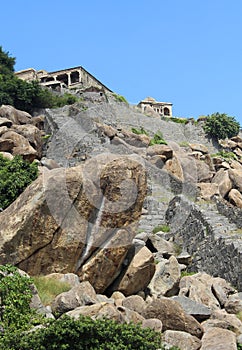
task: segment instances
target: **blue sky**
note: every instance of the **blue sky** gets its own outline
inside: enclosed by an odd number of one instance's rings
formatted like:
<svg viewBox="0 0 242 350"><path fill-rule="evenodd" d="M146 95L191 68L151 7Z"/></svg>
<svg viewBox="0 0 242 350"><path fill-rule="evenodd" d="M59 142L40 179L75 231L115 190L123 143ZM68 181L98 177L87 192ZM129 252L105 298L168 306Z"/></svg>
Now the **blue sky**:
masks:
<svg viewBox="0 0 242 350"><path fill-rule="evenodd" d="M173 102L173 115L184 117L194 117L219 112L233 116L242 123L242 0L135 0L94 0L90 1L76 0L13 0L1 2L0 44L4 49L16 57L16 71L30 67L52 71L81 65L111 89L124 96L131 103L136 103L150 95L160 101Z"/></svg>

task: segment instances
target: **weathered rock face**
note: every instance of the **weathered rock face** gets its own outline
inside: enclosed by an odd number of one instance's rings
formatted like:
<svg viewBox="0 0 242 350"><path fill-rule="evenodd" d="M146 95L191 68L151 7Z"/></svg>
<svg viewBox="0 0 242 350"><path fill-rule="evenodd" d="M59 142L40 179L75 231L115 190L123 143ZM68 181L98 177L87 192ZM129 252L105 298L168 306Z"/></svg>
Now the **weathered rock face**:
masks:
<svg viewBox="0 0 242 350"><path fill-rule="evenodd" d="M13 204L0 214L1 225L0 234L0 255L1 263L11 263L17 265L32 275L56 272L76 272L86 280L89 262L97 257L94 274L100 274L105 277L103 281L97 280L92 281L97 291L104 290L116 276L119 267L111 269L111 264L121 264L135 234L135 228L140 215L146 191L146 175L142 164L130 157L116 157L101 165L98 174L98 167L91 165L85 169L80 166L67 169L56 168L50 171L46 170ZM115 257L119 249L123 252ZM83 268L88 258L87 267ZM106 263L109 258L111 263Z"/></svg>

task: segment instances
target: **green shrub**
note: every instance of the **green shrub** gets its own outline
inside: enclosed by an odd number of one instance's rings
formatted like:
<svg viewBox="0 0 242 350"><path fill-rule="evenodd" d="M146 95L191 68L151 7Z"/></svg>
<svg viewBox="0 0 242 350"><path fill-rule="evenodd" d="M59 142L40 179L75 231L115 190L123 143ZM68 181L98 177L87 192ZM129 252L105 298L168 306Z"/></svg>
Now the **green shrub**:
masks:
<svg viewBox="0 0 242 350"><path fill-rule="evenodd" d="M144 329L138 325L130 324L119 324L110 320L93 320L87 317L82 317L77 321L65 316L57 321L51 322L49 326L21 336L8 339L8 346L12 349L18 350L22 349L29 350L55 350L53 349L78 350L133 350L137 349L142 350L150 350L163 349L161 342L161 335L148 328Z"/></svg>
<svg viewBox="0 0 242 350"><path fill-rule="evenodd" d="M53 277L54 278L48 278L45 276L35 276L34 278L33 276L33 281L38 291L41 300L44 305L50 305L57 295L61 294L61 293L69 291L71 287L68 283L64 282L61 281Z"/></svg>
<svg viewBox="0 0 242 350"><path fill-rule="evenodd" d="M163 135L161 131L157 131L157 132L151 140L149 145L151 146L157 144L163 144L167 145L166 141L164 140Z"/></svg>
<svg viewBox="0 0 242 350"><path fill-rule="evenodd" d="M147 131L142 127L140 129L134 128L131 129L132 132L138 135L143 134L147 135L148 136L149 136Z"/></svg>
<svg viewBox="0 0 242 350"><path fill-rule="evenodd" d="M32 281L29 277L20 275L16 267L9 265L1 265L0 268L0 324L5 333L10 333L16 330L21 330L28 329L30 320L34 317L35 313L29 306L32 296L31 287Z"/></svg>
<svg viewBox="0 0 242 350"><path fill-rule="evenodd" d="M74 95L69 93L65 93L62 95L53 95L53 99L52 108L57 108L62 107L66 105L70 105L76 103L78 100L77 96Z"/></svg>
<svg viewBox="0 0 242 350"><path fill-rule="evenodd" d="M204 128L205 132L209 134L211 136L217 139L221 139L230 138L237 135L239 132L240 128L240 124L236 121L234 117L228 116L225 114L215 113L209 116L208 116L205 122Z"/></svg>
<svg viewBox="0 0 242 350"><path fill-rule="evenodd" d="M213 157L220 157L224 159L225 160L230 160L230 159L234 160L238 160L238 158L236 154L232 152L227 152L223 150L221 151L220 151L216 153L211 155Z"/></svg>
<svg viewBox="0 0 242 350"><path fill-rule="evenodd" d="M36 179L38 174L38 170L37 163L29 163L28 161L24 161L21 156L15 156L12 161L0 155L0 206L3 210L12 203L24 190L32 181Z"/></svg>
<svg viewBox="0 0 242 350"><path fill-rule="evenodd" d="M127 104L128 104L128 103L124 96L113 93L113 95L116 101L119 102L123 102Z"/></svg>
<svg viewBox="0 0 242 350"><path fill-rule="evenodd" d="M154 228L152 232L155 234L156 233L161 231L164 232L170 232L170 228L169 226L164 224L165 225L159 225Z"/></svg>

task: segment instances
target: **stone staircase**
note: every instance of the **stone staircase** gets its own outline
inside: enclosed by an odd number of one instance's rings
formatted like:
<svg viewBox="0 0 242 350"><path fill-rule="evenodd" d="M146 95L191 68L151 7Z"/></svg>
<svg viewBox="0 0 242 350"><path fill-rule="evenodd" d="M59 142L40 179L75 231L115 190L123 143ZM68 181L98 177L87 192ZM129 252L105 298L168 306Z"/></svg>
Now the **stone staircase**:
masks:
<svg viewBox="0 0 242 350"><path fill-rule="evenodd" d="M162 186L153 182L149 184L150 192L147 196L143 208L143 212L139 224L138 231L144 231L148 233L151 233L155 227L165 224L165 213L169 203L170 199L174 196L171 192L167 190Z"/></svg>

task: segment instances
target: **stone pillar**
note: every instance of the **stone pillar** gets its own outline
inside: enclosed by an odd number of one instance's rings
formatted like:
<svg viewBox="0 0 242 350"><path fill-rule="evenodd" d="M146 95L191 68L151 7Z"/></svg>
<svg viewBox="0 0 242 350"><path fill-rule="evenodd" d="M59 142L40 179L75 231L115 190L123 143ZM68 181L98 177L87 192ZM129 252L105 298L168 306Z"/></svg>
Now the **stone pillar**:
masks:
<svg viewBox="0 0 242 350"><path fill-rule="evenodd" d="M68 79L68 86L72 85L71 84L71 78L70 74L72 73L67 73Z"/></svg>

